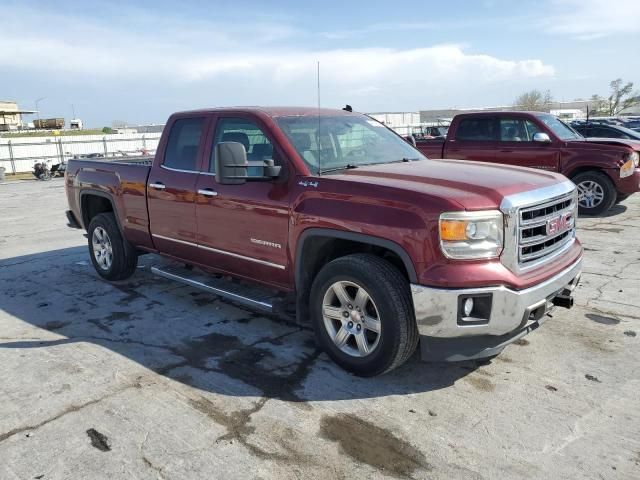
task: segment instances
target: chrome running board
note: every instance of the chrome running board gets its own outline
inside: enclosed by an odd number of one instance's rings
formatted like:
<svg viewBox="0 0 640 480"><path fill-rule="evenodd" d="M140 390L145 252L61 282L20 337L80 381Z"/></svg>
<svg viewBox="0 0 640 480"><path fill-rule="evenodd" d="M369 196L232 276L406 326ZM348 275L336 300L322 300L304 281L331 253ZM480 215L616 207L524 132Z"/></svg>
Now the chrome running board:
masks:
<svg viewBox="0 0 640 480"><path fill-rule="evenodd" d="M222 297L242 305L269 313L274 313L273 302L273 294L265 290L258 288L247 287L233 281L223 279L212 275L208 275L203 272L192 270L183 267L171 266L161 267L152 266L150 271L158 276L185 284L190 286Z"/></svg>

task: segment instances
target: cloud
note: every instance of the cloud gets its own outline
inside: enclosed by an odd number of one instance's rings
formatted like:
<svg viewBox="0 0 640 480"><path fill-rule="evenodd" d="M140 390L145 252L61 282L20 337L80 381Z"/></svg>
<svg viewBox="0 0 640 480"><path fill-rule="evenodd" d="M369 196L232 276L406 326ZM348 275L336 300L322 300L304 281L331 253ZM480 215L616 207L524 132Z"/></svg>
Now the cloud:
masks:
<svg viewBox="0 0 640 480"><path fill-rule="evenodd" d="M146 115L164 115L172 109L197 107L205 105L253 104L315 104L317 62L320 62L323 105L340 105L357 100L359 109L416 109L428 105L444 106L453 98L462 103L488 102L486 95L491 89L503 95L505 86L518 90L524 85L555 77L554 67L537 58L503 58L471 51L469 46L446 44L409 48L383 48L375 47L318 49L312 33L299 30L291 19L263 18L248 22L194 20L155 14L123 7L119 18L97 15L81 17L18 6L4 9L3 45L0 51L0 71L10 72L12 78L25 78L40 91L46 91L54 85L69 98L78 98L85 92L100 92L84 94L86 110L105 109L99 115L120 117L119 109L124 107ZM47 94L49 104L53 103L53 95ZM25 98L38 96L28 91Z"/></svg>
<svg viewBox="0 0 640 480"><path fill-rule="evenodd" d="M637 33L640 16L640 0L552 0L548 18L539 23L547 33L570 36L579 40L591 40L616 35Z"/></svg>

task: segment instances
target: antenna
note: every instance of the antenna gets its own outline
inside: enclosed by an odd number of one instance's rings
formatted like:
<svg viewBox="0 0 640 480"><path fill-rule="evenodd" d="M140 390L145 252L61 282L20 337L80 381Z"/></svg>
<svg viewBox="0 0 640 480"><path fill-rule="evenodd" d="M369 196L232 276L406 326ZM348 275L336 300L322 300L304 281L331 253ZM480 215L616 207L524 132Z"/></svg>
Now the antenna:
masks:
<svg viewBox="0 0 640 480"><path fill-rule="evenodd" d="M317 147L318 163L318 175L320 176L322 171L321 166L321 157L320 138L321 116L320 110L321 106L320 85L320 63L318 59L317 64L317 108L318 126L316 138Z"/></svg>

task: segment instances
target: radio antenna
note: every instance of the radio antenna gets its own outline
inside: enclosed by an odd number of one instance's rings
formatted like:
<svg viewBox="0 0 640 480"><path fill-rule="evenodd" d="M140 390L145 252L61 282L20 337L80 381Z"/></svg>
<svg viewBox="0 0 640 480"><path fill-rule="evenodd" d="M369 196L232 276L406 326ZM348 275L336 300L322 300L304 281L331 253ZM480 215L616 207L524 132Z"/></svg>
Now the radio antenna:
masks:
<svg viewBox="0 0 640 480"><path fill-rule="evenodd" d="M320 85L320 63L321 62L317 61L317 112L318 126L316 138L317 147L318 163L318 173L319 177L322 174L321 163L320 133L321 121L321 114L320 110L321 106L321 99L320 92L321 94Z"/></svg>

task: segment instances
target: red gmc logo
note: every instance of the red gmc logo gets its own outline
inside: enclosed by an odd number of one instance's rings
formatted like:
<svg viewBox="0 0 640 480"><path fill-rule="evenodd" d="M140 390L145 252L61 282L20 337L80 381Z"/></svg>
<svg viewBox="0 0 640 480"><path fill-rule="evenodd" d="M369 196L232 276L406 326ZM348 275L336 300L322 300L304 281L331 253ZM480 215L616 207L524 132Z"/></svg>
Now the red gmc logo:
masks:
<svg viewBox="0 0 640 480"><path fill-rule="evenodd" d="M572 228L574 220L572 212L569 212L548 220L546 226L546 231L547 235L553 235L561 233L571 228Z"/></svg>

